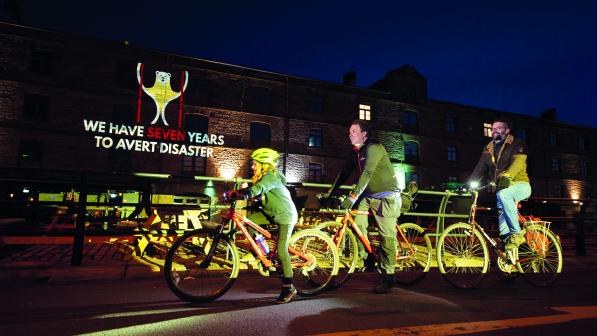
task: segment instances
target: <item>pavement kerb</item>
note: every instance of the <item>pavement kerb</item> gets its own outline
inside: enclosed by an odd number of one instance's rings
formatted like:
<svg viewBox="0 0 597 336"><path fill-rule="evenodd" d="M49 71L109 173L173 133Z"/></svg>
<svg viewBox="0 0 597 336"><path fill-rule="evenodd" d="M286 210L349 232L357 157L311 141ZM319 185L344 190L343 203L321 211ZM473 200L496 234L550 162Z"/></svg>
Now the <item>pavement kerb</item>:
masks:
<svg viewBox="0 0 597 336"><path fill-rule="evenodd" d="M45 282L60 282L98 280L128 280L163 277L163 273L160 267L154 264L142 262L133 259L128 261L101 262L93 262L80 266L72 266L68 263L28 262L0 263L0 283ZM597 269L597 256L564 256L563 273L574 273L589 269ZM436 272L437 270L431 268L430 272Z"/></svg>

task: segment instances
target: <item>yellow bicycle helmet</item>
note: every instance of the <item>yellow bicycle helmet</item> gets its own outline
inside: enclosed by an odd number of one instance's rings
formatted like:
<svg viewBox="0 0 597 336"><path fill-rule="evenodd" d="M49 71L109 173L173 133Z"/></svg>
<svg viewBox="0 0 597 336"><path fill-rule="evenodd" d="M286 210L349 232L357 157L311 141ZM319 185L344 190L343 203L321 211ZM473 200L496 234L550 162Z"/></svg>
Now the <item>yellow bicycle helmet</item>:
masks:
<svg viewBox="0 0 597 336"><path fill-rule="evenodd" d="M263 164L269 164L275 167L277 165L280 154L276 151L272 149L268 148L260 148L256 150L251 154L251 159Z"/></svg>

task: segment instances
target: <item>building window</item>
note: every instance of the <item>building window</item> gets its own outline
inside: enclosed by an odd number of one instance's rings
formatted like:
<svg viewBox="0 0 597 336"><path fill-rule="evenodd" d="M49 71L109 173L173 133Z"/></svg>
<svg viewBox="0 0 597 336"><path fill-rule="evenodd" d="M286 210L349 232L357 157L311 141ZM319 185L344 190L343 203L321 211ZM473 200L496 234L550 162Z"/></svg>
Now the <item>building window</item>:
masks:
<svg viewBox="0 0 597 336"><path fill-rule="evenodd" d="M590 174L590 172L589 167L587 162L580 162L579 169L580 175L585 176L589 176Z"/></svg>
<svg viewBox="0 0 597 336"><path fill-rule="evenodd" d="M208 133L209 118L207 116L191 113L193 114L186 114L185 117L185 127L184 127L187 132L201 133L201 136Z"/></svg>
<svg viewBox="0 0 597 336"><path fill-rule="evenodd" d="M492 138L492 124L490 123L484 123L483 126L484 132L484 136Z"/></svg>
<svg viewBox="0 0 597 336"><path fill-rule="evenodd" d="M555 185L553 191L553 196L559 198L563 198L564 196L564 187L561 185Z"/></svg>
<svg viewBox="0 0 597 336"><path fill-rule="evenodd" d="M309 163L308 179L312 182L321 182L322 178L322 164L316 163Z"/></svg>
<svg viewBox="0 0 597 336"><path fill-rule="evenodd" d="M319 96L313 96L309 99L307 107L307 112L311 114L322 114L323 112L323 97Z"/></svg>
<svg viewBox="0 0 597 336"><path fill-rule="evenodd" d="M407 128L416 128L418 125L417 113L413 111L404 111L403 113L403 117L402 122L404 127Z"/></svg>
<svg viewBox="0 0 597 336"><path fill-rule="evenodd" d="M195 175L206 175L206 157L183 156L183 173L191 173Z"/></svg>
<svg viewBox="0 0 597 336"><path fill-rule="evenodd" d="M579 136L578 139L578 149L583 150L587 149L586 148L586 138L583 136Z"/></svg>
<svg viewBox="0 0 597 336"><path fill-rule="evenodd" d="M523 140L526 142L528 142L527 134L527 130L525 129L517 129L516 131L515 129L515 134L516 138Z"/></svg>
<svg viewBox="0 0 597 336"><path fill-rule="evenodd" d="M371 120L371 106L366 104L359 104L359 119L364 120Z"/></svg>
<svg viewBox="0 0 597 336"><path fill-rule="evenodd" d="M456 176L449 176L448 178L448 182L452 182L453 183L458 182L458 177Z"/></svg>
<svg viewBox="0 0 597 336"><path fill-rule="evenodd" d="M418 184L420 183L420 181L419 174L416 172L407 172L405 175L406 184L411 183L409 182L414 182Z"/></svg>
<svg viewBox="0 0 597 336"><path fill-rule="evenodd" d="M310 129L309 132L309 141L308 146L314 148L321 148L322 146L322 141L323 133L321 129Z"/></svg>
<svg viewBox="0 0 597 336"><path fill-rule="evenodd" d="M213 80L209 78L204 77L197 75L193 75L191 72L190 76L187 89L184 93L184 102L190 105L203 106L215 106L217 101L215 88L216 86Z"/></svg>
<svg viewBox="0 0 597 336"><path fill-rule="evenodd" d="M29 59L28 70L33 73L41 75L52 75L54 72L55 57L50 51L37 49L33 49Z"/></svg>
<svg viewBox="0 0 597 336"><path fill-rule="evenodd" d="M560 161L559 159L552 159L552 171L555 173L560 173L561 170Z"/></svg>
<svg viewBox="0 0 597 336"><path fill-rule="evenodd" d="M113 148L109 149L108 156L108 160L107 165L109 170L114 171L118 171L127 172L131 170L132 164L131 151L127 151L122 149L117 149Z"/></svg>
<svg viewBox="0 0 597 336"><path fill-rule="evenodd" d="M270 88L258 86L252 86L247 91L247 97L246 102L245 111L255 113L271 114L272 110L272 92Z"/></svg>
<svg viewBox="0 0 597 336"><path fill-rule="evenodd" d="M41 141L32 139L21 139L19 145L19 150L17 159L18 165L36 165L42 163L43 149L43 144Z"/></svg>
<svg viewBox="0 0 597 336"><path fill-rule="evenodd" d="M251 122L250 127L250 144L252 148L269 147L270 145L270 135L271 137L270 129L270 125L268 124L257 122Z"/></svg>
<svg viewBox="0 0 597 336"><path fill-rule="evenodd" d="M111 120L114 124L123 125L131 125L135 123L136 119L135 111L131 105L123 104L115 104L113 107Z"/></svg>
<svg viewBox="0 0 597 336"><path fill-rule="evenodd" d="M418 143L414 141L405 141L404 144L404 149L405 161L409 162L418 161Z"/></svg>
<svg viewBox="0 0 597 336"><path fill-rule="evenodd" d="M448 145L447 148L447 157L448 161L454 162L457 161L457 149L455 145Z"/></svg>
<svg viewBox="0 0 597 336"><path fill-rule="evenodd" d="M119 60L116 66L115 79L115 83L118 88L130 90L138 88L139 84L136 77L137 65L137 61L127 60ZM152 83L156 79L151 80L145 76L150 74L147 70L144 73L144 81L146 87L148 83ZM155 78L155 73L153 77Z"/></svg>
<svg viewBox="0 0 597 336"><path fill-rule="evenodd" d="M446 131L449 133L455 133L456 131L456 123L454 118L452 117L446 117Z"/></svg>
<svg viewBox="0 0 597 336"><path fill-rule="evenodd" d="M47 96L36 94L24 94L23 111L23 118L27 120L38 121L44 121L48 120L49 114L50 100L51 99Z"/></svg>
<svg viewBox="0 0 597 336"><path fill-rule="evenodd" d="M550 132L549 135L548 139L548 143L553 146L557 145L558 141L557 136L557 134L553 132Z"/></svg>

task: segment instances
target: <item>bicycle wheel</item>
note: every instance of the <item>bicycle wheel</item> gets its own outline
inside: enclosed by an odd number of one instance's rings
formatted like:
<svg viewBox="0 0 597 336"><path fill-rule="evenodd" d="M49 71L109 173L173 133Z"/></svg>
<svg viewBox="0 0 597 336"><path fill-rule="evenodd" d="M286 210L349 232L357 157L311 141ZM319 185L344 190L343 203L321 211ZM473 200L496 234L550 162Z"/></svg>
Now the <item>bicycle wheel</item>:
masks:
<svg viewBox="0 0 597 336"><path fill-rule="evenodd" d="M342 224L337 222L324 222L316 227L315 229L320 230L330 235L338 248L339 258L339 267L337 276L328 284L327 289L333 290L338 288L348 281L348 280L355 270L358 256L358 251L357 240L351 229L347 228L342 237L337 237L336 235L342 226ZM337 239L341 239L338 244Z"/></svg>
<svg viewBox="0 0 597 336"><path fill-rule="evenodd" d="M311 296L320 293L333 279L338 273L339 263L338 251L330 237L326 234L320 231L313 229L299 231L292 235L289 244L289 248L293 271L293 283L301 296Z"/></svg>
<svg viewBox="0 0 597 336"><path fill-rule="evenodd" d="M547 286L553 283L561 273L563 264L562 253L562 247L556 235L543 224L529 224L526 229L526 241L518 247L518 261L517 266L528 282L536 286Z"/></svg>
<svg viewBox="0 0 597 336"><path fill-rule="evenodd" d="M405 236L401 236L400 230L397 235L397 256L395 272L396 276L396 283L401 285L408 286L413 285L423 279L427 273L430 267L432 248L431 243L423 228L413 223L399 224L399 228Z"/></svg>
<svg viewBox="0 0 597 336"><path fill-rule="evenodd" d="M473 230L471 224L467 223L456 223L446 228L440 237L437 242L437 261L440 272L447 281L454 286L462 289L476 287L481 281L488 271L489 267L489 253L486 242L481 234L478 230Z"/></svg>
<svg viewBox="0 0 597 336"><path fill-rule="evenodd" d="M208 254L213 244L216 232L208 229L200 229L189 232L178 238L169 250L165 260L164 271L167 284L174 294L185 301L194 302L204 302L211 301L221 296L232 286L238 275L239 269L239 257L237 247L224 235L220 235L219 240L208 262L207 261Z"/></svg>

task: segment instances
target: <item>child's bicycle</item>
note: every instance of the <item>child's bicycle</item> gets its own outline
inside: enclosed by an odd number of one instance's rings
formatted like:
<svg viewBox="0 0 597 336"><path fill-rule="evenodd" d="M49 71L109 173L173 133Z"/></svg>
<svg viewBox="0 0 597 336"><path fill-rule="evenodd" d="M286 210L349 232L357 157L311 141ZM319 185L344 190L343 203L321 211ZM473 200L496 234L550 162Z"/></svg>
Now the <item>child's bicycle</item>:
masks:
<svg viewBox="0 0 597 336"><path fill-rule="evenodd" d="M270 272L276 269L278 261L275 247L267 254L249 233L247 226L251 227L268 239L274 239L273 246L277 245L276 237L270 232L254 223L241 214L235 211L236 201L230 201L230 207L223 217L221 223L203 223L204 228L188 232L178 238L170 248L165 259L164 272L168 286L179 298L191 302L204 302L211 301L221 296L229 290L239 275L241 261L238 250L247 250L257 257L259 270L262 275L268 276ZM337 250L331 238L321 231L307 229L295 232L289 239L289 249L293 272L293 284L301 296L312 296L322 291L338 272L339 259Z"/></svg>
<svg viewBox="0 0 597 336"><path fill-rule="evenodd" d="M357 269L357 263L360 258L358 250L357 239L361 241L367 252L375 262L379 259L374 246L380 242L373 240L371 235L364 234L355 223L353 215L369 215L369 211L349 210L330 210L342 216L340 221L332 221L319 224L316 228L330 233L340 253L340 267L337 275L333 281L329 283L328 288L332 290L343 285ZM397 283L403 285L412 285L423 279L430 267L432 252L431 243L423 228L413 223L397 224L397 255L395 271Z"/></svg>
<svg viewBox="0 0 597 336"><path fill-rule="evenodd" d="M477 286L488 272L490 265L490 257L487 242L489 242L497 257L497 264L501 272L509 275L519 272L532 284L538 286L546 286L554 282L562 270L562 248L558 237L549 228L551 223L532 216L524 217L519 214L519 219L526 241L516 249L507 253L501 250L498 242L489 236L485 231L475 220L478 191L491 186L491 184L472 191L472 204L469 223L456 223L446 227L438 240L436 246L438 268L443 277L452 285L459 288L472 288Z"/></svg>

